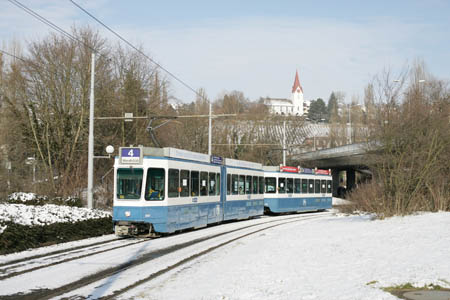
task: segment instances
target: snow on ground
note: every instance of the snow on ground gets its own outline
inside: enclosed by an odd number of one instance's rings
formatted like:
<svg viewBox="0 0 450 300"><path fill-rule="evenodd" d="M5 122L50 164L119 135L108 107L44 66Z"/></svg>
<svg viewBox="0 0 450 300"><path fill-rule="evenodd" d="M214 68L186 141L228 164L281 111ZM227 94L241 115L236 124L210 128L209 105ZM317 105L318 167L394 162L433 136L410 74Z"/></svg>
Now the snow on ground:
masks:
<svg viewBox="0 0 450 300"><path fill-rule="evenodd" d="M34 248L23 251L0 256L0 264L7 263L17 260L24 259L35 256L44 255L54 252L61 251L77 247L81 247L92 244L104 242L112 240L116 240L117 238L114 234L111 234L98 237L94 237L81 240L64 243L57 244L38 248Z"/></svg>
<svg viewBox="0 0 450 300"><path fill-rule="evenodd" d="M195 260L177 271L172 271L147 284L126 293L119 299L398 299L380 288L409 283L419 287L429 284L437 284L450 289L450 212L442 212L403 217L397 217L384 220L371 220L370 216L348 216L340 215L336 217L305 222L292 223L274 228L240 240Z"/></svg>
<svg viewBox="0 0 450 300"><path fill-rule="evenodd" d="M16 200L24 202L35 200L37 197L38 196L34 193L16 192L15 192L8 196L8 200Z"/></svg>
<svg viewBox="0 0 450 300"><path fill-rule="evenodd" d="M63 222L65 223L82 221L88 219L94 219L106 217L112 215L108 212L100 210L65 206L61 206L50 204L42 206L32 206L21 204L0 204L0 234L6 229L5 222L12 222L23 225L36 225L40 226Z"/></svg>
<svg viewBox="0 0 450 300"><path fill-rule="evenodd" d="M341 198L333 197L332 198L332 204L333 206L340 205L347 205L352 203L352 202Z"/></svg>

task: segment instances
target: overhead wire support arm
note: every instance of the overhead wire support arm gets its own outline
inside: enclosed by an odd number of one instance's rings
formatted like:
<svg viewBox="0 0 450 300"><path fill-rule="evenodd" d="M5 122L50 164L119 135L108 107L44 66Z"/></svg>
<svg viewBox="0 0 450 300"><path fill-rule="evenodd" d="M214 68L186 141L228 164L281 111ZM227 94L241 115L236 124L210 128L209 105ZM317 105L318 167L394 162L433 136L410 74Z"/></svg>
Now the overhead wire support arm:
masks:
<svg viewBox="0 0 450 300"><path fill-rule="evenodd" d="M132 119L147 119L151 118L158 119L163 119L194 118L207 118L210 116L208 115L185 115L173 116L165 115L167 116L161 115L149 115L151 116L147 116L127 117L96 117L93 119L100 120L111 120ZM213 118L222 117L227 117L236 116L236 114L221 114L219 115L212 115Z"/></svg>
<svg viewBox="0 0 450 300"><path fill-rule="evenodd" d="M93 119L100 120L112 120L129 119L146 119L150 118L146 116L141 116L139 117L96 117Z"/></svg>

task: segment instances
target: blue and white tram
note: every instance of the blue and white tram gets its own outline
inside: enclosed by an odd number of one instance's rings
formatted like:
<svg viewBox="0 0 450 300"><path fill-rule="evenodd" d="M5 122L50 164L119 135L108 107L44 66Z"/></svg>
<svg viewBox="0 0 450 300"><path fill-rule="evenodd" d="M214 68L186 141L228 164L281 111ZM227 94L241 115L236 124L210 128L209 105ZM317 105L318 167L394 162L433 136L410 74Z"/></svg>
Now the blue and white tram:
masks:
<svg viewBox="0 0 450 300"><path fill-rule="evenodd" d="M328 170L319 170L305 169L294 167L282 166L278 167L268 166L264 166L265 185L264 202L265 211L271 213L280 213L295 212L324 210L332 207L332 178Z"/></svg>
<svg viewBox="0 0 450 300"><path fill-rule="evenodd" d="M115 177L113 218L115 233L120 236L143 234L152 235L157 235L161 233L169 233L186 229L202 227L225 220L243 219L263 214L264 205L262 189L258 189L259 194L254 192L254 182L259 184L264 182L263 177L262 165L249 162L225 159L225 164L221 158L214 157L213 161L209 155L174 148L122 147L120 151L120 156L115 159Z"/></svg>
<svg viewBox="0 0 450 300"><path fill-rule="evenodd" d="M261 164L257 163L231 159L225 158L224 169L224 175L226 187L226 193L223 194L225 207L224 220L243 219L264 214L264 178Z"/></svg>

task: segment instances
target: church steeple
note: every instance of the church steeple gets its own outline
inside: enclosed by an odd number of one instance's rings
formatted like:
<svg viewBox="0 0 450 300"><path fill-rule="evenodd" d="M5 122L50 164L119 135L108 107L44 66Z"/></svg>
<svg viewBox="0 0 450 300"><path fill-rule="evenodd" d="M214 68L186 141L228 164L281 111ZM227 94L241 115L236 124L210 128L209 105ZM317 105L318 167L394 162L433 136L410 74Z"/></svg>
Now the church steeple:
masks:
<svg viewBox="0 0 450 300"><path fill-rule="evenodd" d="M301 85L300 84L298 73L297 69L296 71L296 74L294 84L292 89L292 93L295 93L299 87L300 90L302 94L303 92L303 90Z"/></svg>
<svg viewBox="0 0 450 300"><path fill-rule="evenodd" d="M298 71L296 71L296 74L294 84L292 88L291 101L292 101L293 109L293 115L298 115L300 116L304 114L304 98L302 86L301 87L299 78L298 74Z"/></svg>

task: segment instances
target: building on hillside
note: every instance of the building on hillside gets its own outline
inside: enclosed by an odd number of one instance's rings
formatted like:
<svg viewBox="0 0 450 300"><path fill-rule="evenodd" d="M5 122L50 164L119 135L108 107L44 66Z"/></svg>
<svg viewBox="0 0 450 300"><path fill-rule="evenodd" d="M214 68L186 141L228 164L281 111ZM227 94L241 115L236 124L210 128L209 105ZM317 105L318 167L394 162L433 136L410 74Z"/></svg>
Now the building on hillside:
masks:
<svg viewBox="0 0 450 300"><path fill-rule="evenodd" d="M270 112L274 114L282 115L299 116L306 114L309 109L310 101L304 101L303 93L303 89L301 85L299 80L298 71L296 73L293 88L292 86L291 99L277 98L269 98L269 97L264 100L264 104L268 107Z"/></svg>

